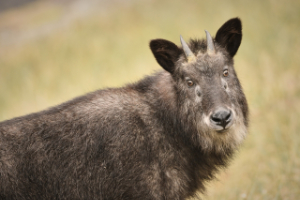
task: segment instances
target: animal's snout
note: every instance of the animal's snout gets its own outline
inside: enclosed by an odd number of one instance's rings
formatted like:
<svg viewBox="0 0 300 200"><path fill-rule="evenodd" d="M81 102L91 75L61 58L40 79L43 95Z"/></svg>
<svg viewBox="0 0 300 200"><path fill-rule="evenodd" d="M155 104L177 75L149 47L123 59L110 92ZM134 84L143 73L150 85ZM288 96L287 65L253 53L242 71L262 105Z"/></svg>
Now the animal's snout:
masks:
<svg viewBox="0 0 300 200"><path fill-rule="evenodd" d="M232 120L232 112L228 109L226 109L222 107L217 109L211 114L210 119L210 121L213 126L216 130L223 130L229 127L231 125L229 125Z"/></svg>

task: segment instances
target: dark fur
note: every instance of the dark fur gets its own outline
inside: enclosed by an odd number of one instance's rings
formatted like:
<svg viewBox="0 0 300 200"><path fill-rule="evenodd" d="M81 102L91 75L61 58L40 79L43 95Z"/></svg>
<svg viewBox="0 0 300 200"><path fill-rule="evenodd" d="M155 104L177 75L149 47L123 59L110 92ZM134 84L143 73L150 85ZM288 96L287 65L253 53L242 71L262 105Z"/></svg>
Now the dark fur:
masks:
<svg viewBox="0 0 300 200"><path fill-rule="evenodd" d="M217 51L222 53L225 57L221 61L228 65L231 75L226 84L233 89L229 95L217 87L221 82L217 79L218 67L207 68L203 67L208 60L207 56L196 62L203 68L200 75L193 63L188 69L182 65L185 61L182 49L171 42L164 40L153 40L150 44L151 49L159 64L166 70L147 77L135 84L128 85L122 88L100 90L90 94L80 97L48 110L6 121L0 123L0 199L106 199L114 200L121 199L184 199L195 195L197 190L203 192L205 182L212 179L219 168L225 167L235 148L230 148L224 143L220 152L214 143L206 148L205 138L214 133L216 138L226 133L211 132L208 127L198 130L196 126L200 115L209 112L219 105L235 104L237 113L241 112L240 119L247 126L248 112L247 103L233 68L232 56L236 53L241 37L241 25L239 19L232 19L229 28L226 24L218 31L216 42ZM196 96L193 89L188 89L184 81L186 75L200 81L201 91L195 87L196 94L202 98L200 102L195 103ZM193 52L206 52L206 40L191 40L190 45ZM237 33L240 37L232 35Z"/></svg>

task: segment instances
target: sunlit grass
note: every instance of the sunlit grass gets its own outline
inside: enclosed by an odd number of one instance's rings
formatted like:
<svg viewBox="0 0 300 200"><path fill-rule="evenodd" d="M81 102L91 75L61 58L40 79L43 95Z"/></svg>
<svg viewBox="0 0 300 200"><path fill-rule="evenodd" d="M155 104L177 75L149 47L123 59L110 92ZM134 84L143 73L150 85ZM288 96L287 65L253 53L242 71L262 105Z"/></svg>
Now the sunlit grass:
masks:
<svg viewBox="0 0 300 200"><path fill-rule="evenodd" d="M133 82L160 68L151 54L148 44L151 39L164 38L179 44L179 34L185 37L204 37L204 29L209 30L213 35L222 24L231 17L239 16L243 22L244 39L235 60L236 68L248 99L251 113L249 136L239 152L228 169L218 174L219 180L208 183L208 190L203 199L297 199L300 195L300 60L299 18L300 2L296 1L160 1L132 1L126 3L117 1L105 3L105 11L95 11L81 19L75 20L68 25L47 35L12 46L0 46L0 119L3 120L43 109L58 104L76 96L101 88L121 86L129 82ZM36 3L4 15L12 18L17 13L24 15L21 25L15 27L37 27L46 22L56 20L64 10L58 6L50 6L46 3L46 13L39 11L43 17L25 17L27 12L32 11ZM0 31L7 26L7 20L0 20Z"/></svg>

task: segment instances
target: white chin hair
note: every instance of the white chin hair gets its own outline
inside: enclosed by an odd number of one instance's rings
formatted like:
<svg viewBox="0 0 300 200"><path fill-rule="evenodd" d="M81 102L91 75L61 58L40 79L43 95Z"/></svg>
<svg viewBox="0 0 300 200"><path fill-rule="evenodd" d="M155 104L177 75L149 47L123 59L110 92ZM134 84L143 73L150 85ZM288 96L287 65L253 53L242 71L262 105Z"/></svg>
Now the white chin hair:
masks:
<svg viewBox="0 0 300 200"><path fill-rule="evenodd" d="M247 134L247 129L243 122L241 117L237 117L234 112L234 121L232 125L227 129L222 132L219 132L211 127L210 124L209 117L204 115L203 119L204 123L203 122L201 126L200 123L198 127L201 135L200 140L201 147L205 150L209 151L214 150L218 153L224 153L228 151L226 150L235 150L241 145L245 138ZM203 125L207 127L203 129Z"/></svg>

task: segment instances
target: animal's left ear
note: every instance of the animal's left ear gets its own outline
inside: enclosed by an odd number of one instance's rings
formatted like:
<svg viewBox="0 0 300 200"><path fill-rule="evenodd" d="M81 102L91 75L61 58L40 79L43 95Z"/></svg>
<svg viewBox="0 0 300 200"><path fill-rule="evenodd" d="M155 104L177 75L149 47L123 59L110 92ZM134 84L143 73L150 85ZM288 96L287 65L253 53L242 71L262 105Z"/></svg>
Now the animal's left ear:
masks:
<svg viewBox="0 0 300 200"><path fill-rule="evenodd" d="M227 50L231 57L233 57L236 53L241 43L242 37L242 26L241 22L239 18L234 18L229 20L225 23L222 26L218 31L215 38L215 41Z"/></svg>
<svg viewBox="0 0 300 200"><path fill-rule="evenodd" d="M173 73L175 69L175 64L179 57L182 52L181 51L175 44L167 40L161 39L154 39L156 40L151 40L150 45L150 47L154 56L159 64L167 71L171 73Z"/></svg>

